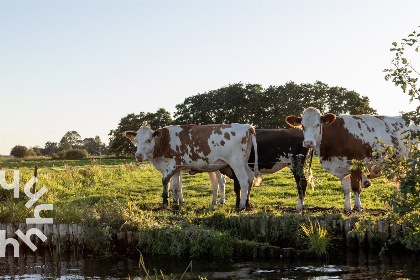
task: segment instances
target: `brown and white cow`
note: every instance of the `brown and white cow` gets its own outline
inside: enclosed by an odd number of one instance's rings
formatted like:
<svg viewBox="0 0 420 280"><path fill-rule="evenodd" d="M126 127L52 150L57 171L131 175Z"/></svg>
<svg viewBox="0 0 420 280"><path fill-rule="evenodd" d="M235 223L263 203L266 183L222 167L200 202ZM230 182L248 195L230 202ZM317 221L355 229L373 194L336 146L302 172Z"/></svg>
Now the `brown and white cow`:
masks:
<svg viewBox="0 0 420 280"><path fill-rule="evenodd" d="M163 192L162 194L164 207L168 206L168 185L172 176L177 175L181 171L185 169L190 169L202 172L212 172L220 169L229 166L233 169L240 183L241 191L241 198L239 210L244 209L250 192L254 176L258 171L258 157L256 153L255 158L255 166L254 173L248 166L248 161L252 145L256 146L255 130L252 126L241 124L222 124L220 125L190 125L168 126L154 131L147 127L142 127L136 132L131 131L126 132L126 136L131 139L137 146L137 151L135 155L137 161L150 160L156 169L162 173Z"/></svg>
<svg viewBox="0 0 420 280"><path fill-rule="evenodd" d="M349 170L353 159L360 160L366 159L365 162L373 161L374 165L368 166L368 168L376 171L371 173L369 178L379 177L380 174L378 165L381 159L377 156L373 156L372 153L380 148L376 137L379 137L386 145L392 145L397 148L400 154L408 156L409 152L403 141L401 132L407 129L405 123L401 117L374 116L368 115L346 115L336 116L330 113L323 115L316 109L311 107L304 110L302 117L290 116L286 117L286 122L293 127L302 127L304 135L303 146L312 148L318 153L322 167L335 176L341 179L342 188L345 198L345 210L351 211L350 186L353 191L355 199L354 206L354 210L361 211L362 207L360 199L361 185L363 173L359 170Z"/></svg>

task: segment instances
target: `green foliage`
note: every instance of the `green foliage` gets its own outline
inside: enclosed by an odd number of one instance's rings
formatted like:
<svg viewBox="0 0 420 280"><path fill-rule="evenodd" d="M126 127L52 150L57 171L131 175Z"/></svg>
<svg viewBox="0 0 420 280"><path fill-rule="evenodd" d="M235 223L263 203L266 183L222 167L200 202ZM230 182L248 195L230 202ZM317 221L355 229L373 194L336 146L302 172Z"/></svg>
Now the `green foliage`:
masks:
<svg viewBox="0 0 420 280"><path fill-rule="evenodd" d="M53 156L53 154L56 154L59 150L58 144L57 143L48 141L48 142L45 143L45 146L43 150L42 148L42 154L46 156Z"/></svg>
<svg viewBox="0 0 420 280"><path fill-rule="evenodd" d="M19 158L21 158L25 157L28 150L27 147L21 145L17 145L13 147L10 153L13 156Z"/></svg>
<svg viewBox="0 0 420 280"><path fill-rule="evenodd" d="M377 112L369 106L369 99L366 97L361 97L358 93L339 87L331 87L319 81L314 84L302 84L298 85L292 82L289 82L282 86L271 86L265 89L261 85L255 84L247 84L237 83L186 98L182 104L176 104L175 123L180 124L244 123L252 124L257 128L284 128L288 125L284 121L287 116L292 114L296 115L300 114L303 108L311 106L318 108L323 112L329 112L337 114L366 114Z"/></svg>
<svg viewBox="0 0 420 280"><path fill-rule="evenodd" d="M224 257L232 257L235 240L230 234L217 231L192 227L182 228L173 227L169 228L153 228L141 230L139 238L140 240L139 247L145 252L151 254L168 254L172 256L187 256L194 257L207 256L223 258Z"/></svg>
<svg viewBox="0 0 420 280"><path fill-rule="evenodd" d="M383 164L385 175L389 178L394 178L400 184L400 192L386 193L383 198L384 201L388 201L394 211L398 213L402 216L420 207L420 177L419 173L420 163L420 152L419 148L420 132L419 128L411 126L409 131L406 131L406 142L411 154L411 158L409 159L400 156L394 147L386 145L379 140L383 147L382 154L386 157ZM415 52L411 52L411 55L418 56L419 42L420 32L413 31L407 38L403 38L399 47L396 42L392 42L393 48L389 49L395 53L395 57L392 61L394 68L383 70L388 73L385 77L386 80L391 80L396 86L400 86L405 94L407 88L412 101L414 99L420 100L420 92L417 86L418 78L420 74L413 66L410 59L407 59L407 53L414 48ZM409 112L402 115L408 126L411 122L418 126L420 123L420 106L418 106L415 111Z"/></svg>
<svg viewBox="0 0 420 280"><path fill-rule="evenodd" d="M67 150L73 148L79 148L81 145L81 137L79 133L75 131L68 131L61 139L59 144L61 149L63 150Z"/></svg>
<svg viewBox="0 0 420 280"><path fill-rule="evenodd" d="M35 157L37 156L36 152L32 149L28 149L25 155L25 157Z"/></svg>
<svg viewBox="0 0 420 280"><path fill-rule="evenodd" d="M70 149L65 152L65 158L67 159L71 159L73 160L78 159L82 159L88 157L88 152L86 150L82 149Z"/></svg>
<svg viewBox="0 0 420 280"><path fill-rule="evenodd" d="M147 113L141 112L137 115L133 113L129 114L121 119L116 129L110 131L109 135L110 139L108 154L118 155L116 156L126 155L133 156L137 148L125 137L125 131L136 131L142 126L148 126L152 129L155 129L172 124L172 119L169 112L162 108L159 108L156 113Z"/></svg>
<svg viewBox="0 0 420 280"><path fill-rule="evenodd" d="M86 249L102 256L110 255L113 249L112 242L111 228L107 225L95 225L97 226L83 227L82 231L79 237Z"/></svg>
<svg viewBox="0 0 420 280"><path fill-rule="evenodd" d="M331 245L331 238L326 227L320 225L319 221L317 220L313 222L309 219L309 225L303 224L300 225L301 229L303 233L306 238L306 244L310 252L313 252L320 256L328 254L328 249Z"/></svg>
<svg viewBox="0 0 420 280"><path fill-rule="evenodd" d="M400 239L401 243L408 249L412 250L416 252L420 251L420 215L417 211L416 213L411 213L407 215L406 222L405 220L407 226L403 227L403 235Z"/></svg>

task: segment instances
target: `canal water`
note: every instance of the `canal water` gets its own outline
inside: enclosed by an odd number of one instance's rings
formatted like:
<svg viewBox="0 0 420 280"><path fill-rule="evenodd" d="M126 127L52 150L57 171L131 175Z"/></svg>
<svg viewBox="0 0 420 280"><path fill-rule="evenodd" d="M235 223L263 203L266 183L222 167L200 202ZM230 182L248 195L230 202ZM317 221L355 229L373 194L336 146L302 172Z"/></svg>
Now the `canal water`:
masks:
<svg viewBox="0 0 420 280"><path fill-rule="evenodd" d="M420 279L420 255L413 253L389 252L385 255L378 256L378 252L359 250L339 253L338 252L326 259L319 260L293 259L240 259L236 258L228 259L213 259L203 258L197 259L166 257L144 256L144 265L152 279L199 279L199 275L208 279ZM74 279L146 279L146 274L139 263L139 256L138 252L128 256L119 258L109 257L81 256L74 252L70 252L56 256L48 250L40 250L35 253L31 252L22 252L18 258L13 257L13 252L8 251L6 258L0 258L0 279L61 279L65 280Z"/></svg>

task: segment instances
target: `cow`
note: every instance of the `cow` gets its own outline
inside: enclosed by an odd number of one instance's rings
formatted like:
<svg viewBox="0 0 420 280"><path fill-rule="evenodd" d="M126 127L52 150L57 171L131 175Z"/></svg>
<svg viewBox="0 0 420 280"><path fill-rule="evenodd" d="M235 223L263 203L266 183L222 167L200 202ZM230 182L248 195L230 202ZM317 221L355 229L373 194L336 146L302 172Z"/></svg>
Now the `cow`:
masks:
<svg viewBox="0 0 420 280"><path fill-rule="evenodd" d="M168 185L171 178L179 172L185 169L190 169L202 172L212 172L230 166L235 173L240 184L241 194L239 210L243 210L246 205L246 201L250 192L254 176L258 173L258 156L255 151L255 165L254 172L249 168L248 163L252 145L257 146L254 129L251 125L235 124L205 125L184 125L168 126L154 131L148 127L144 126L140 127L137 132L131 131L126 132L126 136L138 147L134 157L140 162L146 160L150 160L156 169L162 173L162 178L163 190L162 194L163 202L163 207L168 207Z"/></svg>
<svg viewBox="0 0 420 280"><path fill-rule="evenodd" d="M381 175L379 164L381 160L380 155L372 152L379 150L380 146L376 137L379 137L386 145L392 145L397 148L400 154L408 157L409 151L403 142L403 136L401 132L407 129L405 123L401 117L376 116L368 115L345 115L337 116L331 113L323 115L316 108L310 107L305 109L301 117L293 116L287 116L286 121L290 126L302 129L304 137L303 146L314 149L318 154L322 167L332 174L340 179L345 199L345 211L351 211L350 187L354 194L354 211L362 211L360 196L361 189L364 177L360 168L356 170L351 170L352 160L365 160L366 167L374 172L370 173L369 179L375 178Z"/></svg>
<svg viewBox="0 0 420 280"><path fill-rule="evenodd" d="M304 169L309 150L308 148L303 147L303 134L301 130L293 128L288 129L256 129L256 135L259 173L271 174L279 171L286 167L290 168L294 176L296 182L298 193L298 203L296 208L297 212L302 211L307 187L307 181L304 175ZM240 187L235 175L230 168L227 167L219 171L234 180L234 187L237 197L236 203L239 204L239 193ZM250 167L255 160L254 156L256 147L252 147L251 154L249 159ZM308 175L310 176L311 171L309 170Z"/></svg>

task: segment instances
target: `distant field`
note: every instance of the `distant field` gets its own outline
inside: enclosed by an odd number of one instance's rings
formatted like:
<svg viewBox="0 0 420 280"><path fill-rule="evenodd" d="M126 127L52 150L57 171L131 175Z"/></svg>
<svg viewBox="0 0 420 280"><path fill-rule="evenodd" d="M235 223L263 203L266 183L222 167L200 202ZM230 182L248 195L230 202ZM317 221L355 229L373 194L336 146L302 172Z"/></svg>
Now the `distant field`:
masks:
<svg viewBox="0 0 420 280"><path fill-rule="evenodd" d="M227 180L226 193L226 205L211 205L212 190L206 173L194 175L183 174L183 189L185 204L180 206L170 204L168 210L161 211L162 194L161 175L150 163L137 164L133 159L94 158L83 160L15 160L9 159L0 161L0 170L6 170L7 181L10 183L13 177L13 170L20 170L20 199L14 199L12 191L0 188L0 222L18 221L22 222L32 213L24 205L27 200L23 192L24 185L33 175L33 166L38 165L38 189L44 186L49 191L41 197L40 203L50 203L54 205L54 211L43 211L42 213L54 218L54 222L104 223L117 227L124 225L140 226L163 223L175 219L192 218L209 215L219 212L235 213L235 198L232 181ZM295 209L298 199L295 181L289 168L271 175L264 173L261 185L252 189L251 200L254 206L252 213L268 212L279 213L285 209ZM344 206L344 199L339 180L323 170L316 157L313 166L313 173L317 180L314 191L309 187L306 194L305 208L313 208L318 207L342 210ZM393 189L392 185L380 178L372 181L373 185L369 188L362 191L362 204L365 209L386 209L386 205L378 199L382 192ZM173 198L170 193L170 203Z"/></svg>

